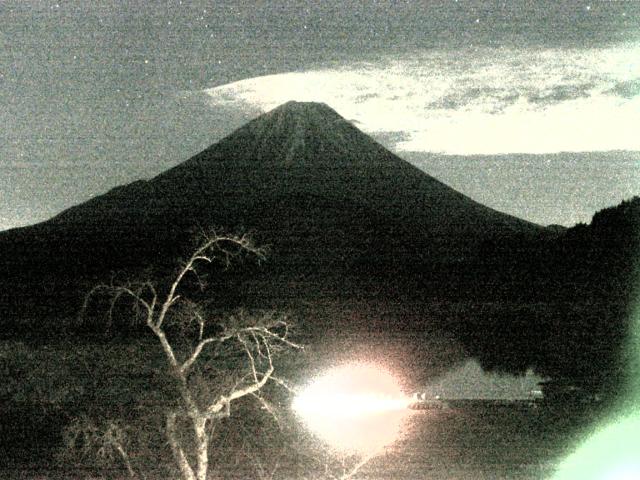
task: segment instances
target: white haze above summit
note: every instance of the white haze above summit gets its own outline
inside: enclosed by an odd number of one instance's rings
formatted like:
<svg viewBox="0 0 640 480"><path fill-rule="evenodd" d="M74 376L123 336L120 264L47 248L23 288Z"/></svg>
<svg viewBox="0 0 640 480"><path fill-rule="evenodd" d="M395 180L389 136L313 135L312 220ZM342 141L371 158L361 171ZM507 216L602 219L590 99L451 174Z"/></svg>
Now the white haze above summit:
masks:
<svg viewBox="0 0 640 480"><path fill-rule="evenodd" d="M567 152L640 151L640 137L637 133L640 118L640 43L607 48L583 50L549 49L545 50L470 48L456 55L437 51L419 52L401 57L385 57L375 62L357 63L307 71L285 73L252 78L206 90L212 105L252 112L269 110L289 100L325 102L364 131L384 140L386 145L398 152L429 152L455 155L540 154Z"/></svg>

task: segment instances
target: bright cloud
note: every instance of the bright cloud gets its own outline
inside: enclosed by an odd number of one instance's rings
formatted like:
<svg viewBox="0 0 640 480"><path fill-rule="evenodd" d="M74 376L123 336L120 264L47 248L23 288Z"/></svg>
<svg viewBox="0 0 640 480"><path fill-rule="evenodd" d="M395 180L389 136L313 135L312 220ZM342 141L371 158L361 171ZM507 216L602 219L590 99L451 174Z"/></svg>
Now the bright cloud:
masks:
<svg viewBox="0 0 640 480"><path fill-rule="evenodd" d="M398 59L382 59L376 63L360 63L333 69L286 73L248 79L208 90L212 104L241 109L267 111L289 100L325 102L369 133L396 139L390 147L398 151L418 151L468 155L473 154L540 153L624 150L640 151L640 139L635 130L640 123L640 61L640 44L597 50L569 50L551 49L541 52L521 50L476 50L456 53L427 52Z"/></svg>

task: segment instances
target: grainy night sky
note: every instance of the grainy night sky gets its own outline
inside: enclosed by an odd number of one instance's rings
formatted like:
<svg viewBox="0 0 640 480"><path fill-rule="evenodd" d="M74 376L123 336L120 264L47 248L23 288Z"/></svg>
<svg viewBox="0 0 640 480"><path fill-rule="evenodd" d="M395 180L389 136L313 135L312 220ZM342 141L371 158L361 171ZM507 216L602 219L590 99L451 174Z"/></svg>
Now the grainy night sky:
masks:
<svg viewBox="0 0 640 480"><path fill-rule="evenodd" d="M3 0L0 5L0 230L35 223L117 185L158 174L214 142L260 112L291 99L323 101L404 158L471 197L490 206L541 224L587 222L595 211L640 193L640 137L635 133L640 121L640 1L560 2L342 2L248 2Z"/></svg>

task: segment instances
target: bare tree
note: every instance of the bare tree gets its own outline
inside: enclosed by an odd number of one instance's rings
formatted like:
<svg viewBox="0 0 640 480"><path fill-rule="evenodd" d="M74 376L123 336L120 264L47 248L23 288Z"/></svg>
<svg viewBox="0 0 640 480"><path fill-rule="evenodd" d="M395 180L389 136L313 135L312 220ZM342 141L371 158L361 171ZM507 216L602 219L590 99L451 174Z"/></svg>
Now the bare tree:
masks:
<svg viewBox="0 0 640 480"><path fill-rule="evenodd" d="M137 476L129 457L127 428L117 421L108 420L102 424L98 424L94 420L84 415L74 419L64 432L64 444L66 450L79 450L81 459L94 457L100 464L110 464L114 462L116 457L124 464L130 478L135 479Z"/></svg>
<svg viewBox="0 0 640 480"><path fill-rule="evenodd" d="M245 397L255 398L267 412L273 413L273 409L260 392L270 380L287 385L274 376L274 355L281 350L302 348L289 339L290 322L286 315L269 312L251 315L242 310L221 320L210 318L200 303L187 299L185 284L191 278L203 285L198 269L214 262L220 262L226 267L238 256L248 254L263 260L265 251L255 246L248 236L220 235L214 232L204 235L192 254L178 269L170 284L161 289L152 281L130 282L123 284L97 285L88 293L83 306L83 316L91 299L98 294L107 294L110 301L108 315L110 319L117 304L126 298L133 304L135 317L148 327L160 344L165 362L176 386L178 400L164 412L165 422L165 435L182 480L206 480L209 471L211 430L215 421L231 416L231 407L234 402ZM200 364L215 362L217 355L225 348L235 349L244 359L242 373L230 382L228 376L218 382L217 388L202 388L196 370ZM114 436L112 428L107 436L94 434L102 443L105 438L125 464L131 477L136 476L118 435Z"/></svg>
<svg viewBox="0 0 640 480"><path fill-rule="evenodd" d="M342 471L338 474L329 475L329 478L339 480L349 480L355 478L358 473L365 465L369 463L374 456L373 454L364 454L355 456L349 463L347 460L343 459L341 463L342 465Z"/></svg>
<svg viewBox="0 0 640 480"><path fill-rule="evenodd" d="M307 454L304 463L309 467L311 471L309 476L313 478L322 478L328 480L352 480L358 478L358 475L363 468L370 463L377 453L341 453L325 446L320 449L320 451L310 455Z"/></svg>

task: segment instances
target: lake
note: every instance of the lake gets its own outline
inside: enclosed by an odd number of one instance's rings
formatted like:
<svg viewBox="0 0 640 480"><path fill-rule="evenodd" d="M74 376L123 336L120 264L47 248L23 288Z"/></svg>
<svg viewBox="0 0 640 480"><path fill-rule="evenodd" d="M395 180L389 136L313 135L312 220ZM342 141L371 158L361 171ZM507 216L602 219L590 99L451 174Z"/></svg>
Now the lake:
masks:
<svg viewBox="0 0 640 480"><path fill-rule="evenodd" d="M525 403L502 404L489 401L470 401L460 403L447 410L417 410L410 415L406 435L383 454L375 458L361 470L356 478L377 479L483 480L510 479L550 479L563 457L569 454L582 437L581 433L596 416L594 412L585 411L569 413L565 410L542 405L530 409Z"/></svg>

